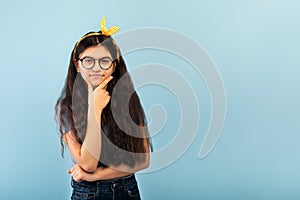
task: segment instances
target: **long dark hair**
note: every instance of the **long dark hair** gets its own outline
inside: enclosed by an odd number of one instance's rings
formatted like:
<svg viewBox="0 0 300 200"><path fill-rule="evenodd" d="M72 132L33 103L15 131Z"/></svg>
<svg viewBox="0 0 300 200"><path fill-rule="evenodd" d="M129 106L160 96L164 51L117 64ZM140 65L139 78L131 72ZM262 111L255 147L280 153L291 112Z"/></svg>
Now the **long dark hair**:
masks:
<svg viewBox="0 0 300 200"><path fill-rule="evenodd" d="M59 128L60 136L60 141L62 149L62 156L64 152L63 134L71 130L79 143L82 144L86 133L88 101L88 92L87 85L76 69L76 63L79 59L79 55L86 49L100 44L107 48L111 54L115 64L115 69L112 75L114 78L107 84L107 91L117 97L117 101L110 101L107 106L103 109L101 118L102 136L102 147L100 159L98 166L107 166L111 164L117 166L123 163L133 167L136 162L141 162L145 160L145 153L149 151L146 149L145 140L147 141L149 147L151 147L149 140L148 127L147 129L146 118L140 100L134 88L133 82L127 71L126 65L121 55L119 48L114 40L109 36L104 35L99 32L89 32L80 41L76 43L70 57L70 61L66 80L60 96L57 101L55 107L55 117ZM131 94L129 102L122 101L123 97L129 94ZM121 77L123 82L118 85L118 89L114 91L114 89ZM118 124L114 118L113 113L118 113ZM116 148L111 146L115 146L124 151L115 151ZM131 125L132 120L137 126ZM133 152L130 154L125 154L125 152ZM122 128L127 127L125 132ZM132 117L129 120L127 116ZM127 131L131 131L129 135ZM121 127L118 126L121 122Z"/></svg>

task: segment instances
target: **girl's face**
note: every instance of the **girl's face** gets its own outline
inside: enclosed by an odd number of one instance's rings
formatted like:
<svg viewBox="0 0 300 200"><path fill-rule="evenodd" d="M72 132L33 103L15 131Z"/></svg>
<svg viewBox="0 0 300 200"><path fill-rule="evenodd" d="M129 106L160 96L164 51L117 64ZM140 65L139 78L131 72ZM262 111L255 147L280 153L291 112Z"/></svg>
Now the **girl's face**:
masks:
<svg viewBox="0 0 300 200"><path fill-rule="evenodd" d="M87 48L87 49L82 52L79 56L79 60L77 63L76 68L86 82L88 82L95 88L104 80L110 76L111 76L115 69L115 63L110 61L112 61L112 57L110 53L107 49L107 48L100 44L99 45ZM108 69L103 69L101 68L106 68L109 67ZM89 67L94 66L91 68ZM91 69L86 69L89 68Z"/></svg>

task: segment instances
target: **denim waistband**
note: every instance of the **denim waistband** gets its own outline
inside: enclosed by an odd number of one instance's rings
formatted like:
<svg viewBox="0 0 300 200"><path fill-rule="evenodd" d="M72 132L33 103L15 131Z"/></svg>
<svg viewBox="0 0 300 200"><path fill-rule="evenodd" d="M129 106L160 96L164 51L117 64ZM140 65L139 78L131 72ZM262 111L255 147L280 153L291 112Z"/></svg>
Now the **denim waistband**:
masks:
<svg viewBox="0 0 300 200"><path fill-rule="evenodd" d="M72 184L71 182L72 187L82 187L91 189L96 190L108 190L106 191L116 190L120 188L125 187L134 181L136 181L135 176L134 174L130 174L130 175L118 178L110 179L106 180L102 180L90 182L87 181L77 182L72 178Z"/></svg>

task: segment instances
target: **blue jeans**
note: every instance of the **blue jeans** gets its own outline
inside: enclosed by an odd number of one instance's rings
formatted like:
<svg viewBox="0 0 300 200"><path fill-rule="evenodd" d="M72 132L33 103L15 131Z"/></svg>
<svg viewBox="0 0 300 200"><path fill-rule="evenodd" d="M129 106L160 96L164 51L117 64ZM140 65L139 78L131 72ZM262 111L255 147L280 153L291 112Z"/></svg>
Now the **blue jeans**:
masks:
<svg viewBox="0 0 300 200"><path fill-rule="evenodd" d="M81 181L83 182L77 182L72 179L71 186L72 184L73 190L71 200L140 200L140 195L137 183L134 174L131 175L114 179L97 181L93 182Z"/></svg>

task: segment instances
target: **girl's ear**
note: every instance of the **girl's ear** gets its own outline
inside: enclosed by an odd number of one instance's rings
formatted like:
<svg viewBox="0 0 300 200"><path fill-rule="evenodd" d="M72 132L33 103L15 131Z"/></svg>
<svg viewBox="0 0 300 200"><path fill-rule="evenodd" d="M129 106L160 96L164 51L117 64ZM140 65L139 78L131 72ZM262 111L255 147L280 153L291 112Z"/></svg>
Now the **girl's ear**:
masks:
<svg viewBox="0 0 300 200"><path fill-rule="evenodd" d="M73 64L75 65L77 72L81 71L79 69L79 64L77 60L73 59Z"/></svg>

